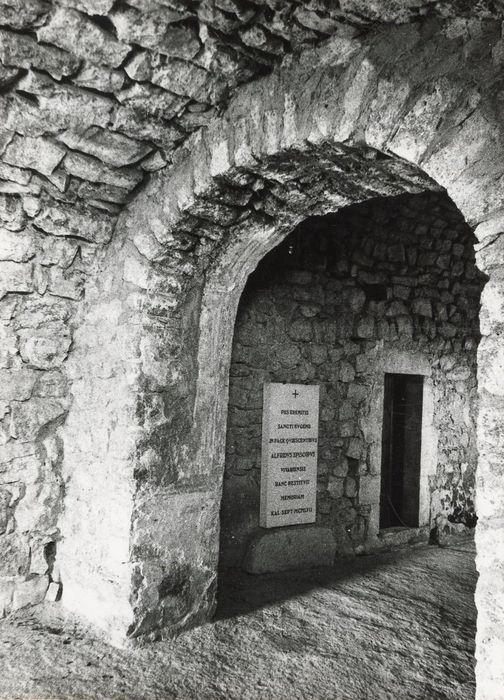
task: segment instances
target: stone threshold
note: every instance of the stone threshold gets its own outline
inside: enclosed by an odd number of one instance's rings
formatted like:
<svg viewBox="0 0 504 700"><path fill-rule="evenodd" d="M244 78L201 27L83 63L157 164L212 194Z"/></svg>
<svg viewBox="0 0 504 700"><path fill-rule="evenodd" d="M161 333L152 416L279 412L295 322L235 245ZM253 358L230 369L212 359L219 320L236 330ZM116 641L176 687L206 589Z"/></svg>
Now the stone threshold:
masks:
<svg viewBox="0 0 504 700"><path fill-rule="evenodd" d="M380 530L377 537L377 544L379 549L384 549L402 547L409 545L424 544L429 541L429 530L428 526L416 527L397 526Z"/></svg>

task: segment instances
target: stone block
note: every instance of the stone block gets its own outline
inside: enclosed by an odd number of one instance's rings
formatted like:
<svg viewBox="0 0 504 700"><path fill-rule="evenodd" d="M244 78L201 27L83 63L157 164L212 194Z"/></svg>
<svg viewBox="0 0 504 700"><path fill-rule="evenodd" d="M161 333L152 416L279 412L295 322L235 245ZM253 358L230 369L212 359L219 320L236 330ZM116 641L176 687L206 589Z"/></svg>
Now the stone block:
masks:
<svg viewBox="0 0 504 700"><path fill-rule="evenodd" d="M51 18L50 22L37 32L39 41L51 43L72 53L77 56L90 60L95 63L100 63L114 67L119 66L130 51L130 47L114 39L112 35L78 12L70 9L58 8Z"/></svg>
<svg viewBox="0 0 504 700"><path fill-rule="evenodd" d="M8 292L18 292L25 293L33 290L33 267L31 263L20 263L9 261L4 261L0 263L0 299Z"/></svg>
<svg viewBox="0 0 504 700"><path fill-rule="evenodd" d="M388 306L386 313L387 317L393 317L400 316L408 314L408 309L405 303L401 301L397 300L391 302Z"/></svg>
<svg viewBox="0 0 504 700"><path fill-rule="evenodd" d="M288 367L294 366L300 362L302 358L299 348L295 345L287 345L282 347L278 349L277 357L280 363Z"/></svg>
<svg viewBox="0 0 504 700"><path fill-rule="evenodd" d="M20 341L20 352L24 361L37 368L44 369L50 369L60 366L65 359L69 350L71 343L71 337L68 328L61 324L50 324L48 323L45 328L41 328L35 331L23 332Z"/></svg>
<svg viewBox="0 0 504 700"><path fill-rule="evenodd" d="M312 324L307 320L298 320L293 322L289 330L289 336L295 341L308 341L312 339L313 335L313 331Z"/></svg>
<svg viewBox="0 0 504 700"><path fill-rule="evenodd" d="M29 565L29 548L25 539L15 532L1 536L1 540L2 556L0 560L0 578L21 575L23 576L28 573Z"/></svg>
<svg viewBox="0 0 504 700"><path fill-rule="evenodd" d="M361 457L363 448L362 440L359 438L350 438L346 451L346 456L353 459L358 459Z"/></svg>
<svg viewBox="0 0 504 700"><path fill-rule="evenodd" d="M344 486L345 496L349 498L353 498L356 497L358 492L356 480L350 477L345 478Z"/></svg>
<svg viewBox="0 0 504 700"><path fill-rule="evenodd" d="M5 181L9 181L12 183L17 183L23 186L28 185L31 179L32 175L31 171L16 167L3 162L0 165L0 178ZM2 72L0 68L0 88L2 83Z"/></svg>
<svg viewBox="0 0 504 700"><path fill-rule="evenodd" d="M150 172L154 172L165 167L167 165L167 161L163 156L160 151L156 151L141 161L140 167L145 171Z"/></svg>
<svg viewBox="0 0 504 700"><path fill-rule="evenodd" d="M413 334L413 324L411 319L407 316L401 316L396 318L397 331L399 335L405 338L411 338Z"/></svg>
<svg viewBox="0 0 504 700"><path fill-rule="evenodd" d="M34 237L32 233L28 232L14 232L0 228L0 260L5 261L9 261L21 263L29 260L35 256L35 250Z"/></svg>
<svg viewBox="0 0 504 700"><path fill-rule="evenodd" d="M24 368L17 370L10 370L0 369L0 398L8 401L16 399L21 400L27 399L31 396L36 379L36 373L32 370Z"/></svg>
<svg viewBox="0 0 504 700"><path fill-rule="evenodd" d="M13 231L19 231L25 224L25 217L21 199L18 195L0 194L0 221L6 229Z"/></svg>
<svg viewBox="0 0 504 700"><path fill-rule="evenodd" d="M353 366L349 362L341 361L339 368L339 380L346 383L353 382L355 377L355 371Z"/></svg>
<svg viewBox="0 0 504 700"><path fill-rule="evenodd" d="M49 585L49 579L47 575L32 575L24 581L17 583L14 589L12 600L12 611L17 610L24 607L37 604L43 602Z"/></svg>
<svg viewBox="0 0 504 700"><path fill-rule="evenodd" d="M244 562L244 568L248 573L257 574L289 570L297 570L322 566L332 566L336 551L336 545L334 537L330 528L319 527L314 526L277 529L259 533L249 543Z"/></svg>
<svg viewBox="0 0 504 700"><path fill-rule="evenodd" d="M66 151L61 145L43 138L36 137L34 138L16 135L8 146L3 155L3 158L8 164L22 168L27 168L35 170L46 176L50 175L62 160Z"/></svg>
<svg viewBox="0 0 504 700"><path fill-rule="evenodd" d="M73 80L75 85L86 88L90 88L105 93L113 93L117 92L123 88L125 76L122 71L110 68L106 66L98 66L84 61L84 65L77 76Z"/></svg>
<svg viewBox="0 0 504 700"><path fill-rule="evenodd" d="M31 102L18 96L12 98L7 116L6 127L19 133L34 137L49 133L55 134L61 130L70 128L81 129L91 123L104 126L109 123L115 104L108 96L80 88L70 84L52 80L49 76L31 70L18 82L18 90L36 96L38 105L36 106Z"/></svg>
<svg viewBox="0 0 504 700"><path fill-rule="evenodd" d="M168 55L173 55L192 60L201 47L194 32L182 27L172 26L191 15L166 7L161 8L157 11L150 11L142 4L142 11L131 7L114 11L111 16L119 38L123 41L137 44L146 48L156 49L161 53Z"/></svg>
<svg viewBox="0 0 504 700"><path fill-rule="evenodd" d="M37 216L35 220L36 225L47 233L59 236L75 236L96 243L105 243L109 241L112 235L115 220L103 214L99 214L96 210L86 209L59 203L45 206Z"/></svg>
<svg viewBox="0 0 504 700"><path fill-rule="evenodd" d="M10 0L0 4L0 24L5 25L20 30L26 30L38 25L44 21L45 16L49 13L51 6L44 0Z"/></svg>
<svg viewBox="0 0 504 700"><path fill-rule="evenodd" d="M328 483L328 491L331 497L335 499L343 497L344 494L345 480L341 478L330 476Z"/></svg>
<svg viewBox="0 0 504 700"><path fill-rule="evenodd" d="M363 317L357 322L355 332L356 337L363 339L369 339L374 337L375 322L373 317L369 316Z"/></svg>
<svg viewBox="0 0 504 700"><path fill-rule="evenodd" d="M152 149L149 145L142 143L118 133L108 131L96 126L91 126L83 132L77 132L68 130L58 136L58 140L70 148L95 157L107 164L117 167L131 165L146 156Z"/></svg>
<svg viewBox="0 0 504 700"><path fill-rule="evenodd" d="M360 477L359 490L359 500L361 504L378 504L380 501L380 480L379 476L371 475L363 475Z"/></svg>
<svg viewBox="0 0 504 700"><path fill-rule="evenodd" d="M351 384L349 387L347 397L349 402L355 403L359 403L365 399L368 394L368 390L366 386L358 384Z"/></svg>
<svg viewBox="0 0 504 700"><path fill-rule="evenodd" d="M144 173L133 168L126 168L116 169L104 164L96 158L75 152L71 152L65 158L64 165L67 172L81 179L93 182L102 183L127 190L131 190L140 182Z"/></svg>
<svg viewBox="0 0 504 700"><path fill-rule="evenodd" d="M114 4L114 0L66 0L65 4L89 15L105 15L111 9Z"/></svg>
<svg viewBox="0 0 504 700"><path fill-rule="evenodd" d="M45 600L48 602L56 602L59 598L60 593L61 589L61 584L53 581L49 585L45 594Z"/></svg>
<svg viewBox="0 0 504 700"><path fill-rule="evenodd" d="M326 34L331 34L337 30L341 25L337 20L331 17L321 16L314 11L306 8L301 5L295 9L294 14L297 21L305 27Z"/></svg>
<svg viewBox="0 0 504 700"><path fill-rule="evenodd" d="M65 414L67 407L65 400L49 398L32 398L23 402L16 401L12 402L11 427L11 434L21 442L26 442L36 437L40 429L45 425L55 419Z"/></svg>
<svg viewBox="0 0 504 700"><path fill-rule="evenodd" d="M405 252L404 245L399 243L400 244L395 244L388 247L387 253L388 259L391 262L400 263L405 262L406 258Z"/></svg>
<svg viewBox="0 0 504 700"><path fill-rule="evenodd" d="M12 608L12 600L15 587L16 583L16 577L9 577L7 578L0 579L0 619L10 612Z"/></svg>
<svg viewBox="0 0 504 700"><path fill-rule="evenodd" d="M426 299L415 299L412 303L411 309L413 313L425 317L432 318L432 306L430 301Z"/></svg>
<svg viewBox="0 0 504 700"><path fill-rule="evenodd" d="M0 29L0 59L4 65L25 68L33 66L46 71L58 80L75 72L80 62L78 58L56 48L37 44L31 37Z"/></svg>

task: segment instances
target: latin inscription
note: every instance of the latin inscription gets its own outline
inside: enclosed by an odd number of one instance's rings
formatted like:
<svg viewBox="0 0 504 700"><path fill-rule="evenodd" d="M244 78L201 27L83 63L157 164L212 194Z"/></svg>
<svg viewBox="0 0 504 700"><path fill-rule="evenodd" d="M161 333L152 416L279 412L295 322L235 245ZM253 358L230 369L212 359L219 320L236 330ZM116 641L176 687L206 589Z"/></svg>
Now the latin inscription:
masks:
<svg viewBox="0 0 504 700"><path fill-rule="evenodd" d="M264 527L271 527L314 522L316 515L316 491L319 397L319 387L315 385L302 385L269 383L264 385L263 410L262 468L261 477L261 511L260 524Z"/></svg>

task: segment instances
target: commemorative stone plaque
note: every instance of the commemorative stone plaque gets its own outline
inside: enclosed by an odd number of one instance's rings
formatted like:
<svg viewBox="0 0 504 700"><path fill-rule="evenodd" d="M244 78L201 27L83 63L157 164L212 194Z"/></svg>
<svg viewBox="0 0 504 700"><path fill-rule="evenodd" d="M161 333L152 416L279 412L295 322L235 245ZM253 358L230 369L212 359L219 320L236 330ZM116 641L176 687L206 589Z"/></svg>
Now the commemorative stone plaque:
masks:
<svg viewBox="0 0 504 700"><path fill-rule="evenodd" d="M316 518L317 456L318 437L319 385L309 385L268 383L263 386L263 412L260 525L266 528L314 522Z"/></svg>

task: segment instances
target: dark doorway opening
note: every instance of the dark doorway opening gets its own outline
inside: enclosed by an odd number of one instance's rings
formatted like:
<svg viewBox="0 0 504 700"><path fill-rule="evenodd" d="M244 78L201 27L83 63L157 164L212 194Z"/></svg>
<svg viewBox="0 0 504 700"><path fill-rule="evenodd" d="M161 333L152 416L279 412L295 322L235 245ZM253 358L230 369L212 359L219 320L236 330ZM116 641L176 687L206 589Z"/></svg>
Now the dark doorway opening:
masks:
<svg viewBox="0 0 504 700"><path fill-rule="evenodd" d="M380 529L399 526L418 527L419 519L420 466L421 458L423 393L423 376L402 374L385 374L384 393L384 412L382 442L381 488L380 511Z"/></svg>

